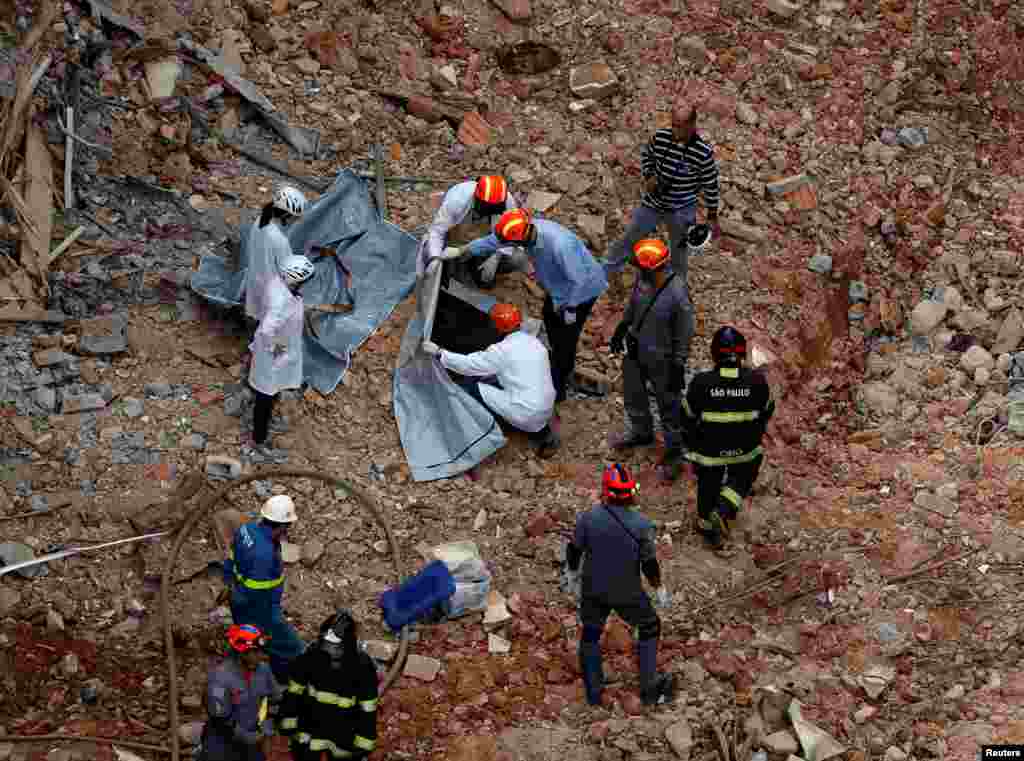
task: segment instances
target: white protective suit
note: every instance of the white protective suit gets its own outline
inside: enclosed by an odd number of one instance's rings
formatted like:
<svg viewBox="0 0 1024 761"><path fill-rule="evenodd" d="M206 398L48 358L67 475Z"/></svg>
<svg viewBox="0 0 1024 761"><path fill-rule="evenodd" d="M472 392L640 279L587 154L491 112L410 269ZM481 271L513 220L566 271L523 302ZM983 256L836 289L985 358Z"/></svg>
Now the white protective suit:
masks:
<svg viewBox="0 0 1024 761"><path fill-rule="evenodd" d="M483 351L465 355L442 350L438 357L445 368L465 376L478 377L496 376L500 388L485 383L480 385L481 395L489 408L517 428L528 433L536 433L549 423L553 413L556 394L553 384L548 350L540 340L520 330L512 333Z"/></svg>
<svg viewBox="0 0 1024 761"><path fill-rule="evenodd" d="M280 276L276 275L265 286L262 292L266 311L257 329L250 348L252 359L249 381L253 388L267 395L275 395L283 390L301 387L303 376L302 346L304 322L303 315L303 299L299 296L292 294Z"/></svg>
<svg viewBox="0 0 1024 761"><path fill-rule="evenodd" d="M268 283L280 277L280 264L293 253L291 246L281 227L275 220L261 229L256 221L250 229L247 246L248 256L248 264L244 286L246 302L246 314L258 321L262 320L267 310Z"/></svg>
<svg viewBox="0 0 1024 761"><path fill-rule="evenodd" d="M476 216L473 210L476 181L472 180L457 184L447 191L434 218L421 242L417 257L417 278L422 277L430 260L441 255L446 247L446 238L450 229L466 221L483 221ZM520 250L515 247L502 247L496 252L504 256L516 255ZM506 209L518 208L517 202L513 194L507 193ZM492 229L497 224L498 216L492 216L489 221Z"/></svg>

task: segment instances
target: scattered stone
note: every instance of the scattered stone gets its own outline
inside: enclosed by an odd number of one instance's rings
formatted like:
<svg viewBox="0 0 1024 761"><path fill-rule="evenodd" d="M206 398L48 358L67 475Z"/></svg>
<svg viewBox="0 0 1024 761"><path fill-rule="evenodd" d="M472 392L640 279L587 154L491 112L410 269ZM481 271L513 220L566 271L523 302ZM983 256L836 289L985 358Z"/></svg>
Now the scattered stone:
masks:
<svg viewBox="0 0 1024 761"><path fill-rule="evenodd" d="M928 300L923 300L912 311L910 317L910 326L912 333L919 335L928 335L944 320L947 313L947 305L943 302Z"/></svg>
<svg viewBox="0 0 1024 761"><path fill-rule="evenodd" d="M363 650L375 660L382 662L391 662L394 658L398 650L398 646L394 643L378 640L370 640L362 643Z"/></svg>
<svg viewBox="0 0 1024 761"><path fill-rule="evenodd" d="M302 548L302 562L309 567L317 563L324 554L326 548L323 542L317 539L313 539L305 543Z"/></svg>
<svg viewBox="0 0 1024 761"><path fill-rule="evenodd" d="M979 386L984 386L988 384L991 379L991 371L984 367L980 367L975 370L973 378L975 384Z"/></svg>
<svg viewBox="0 0 1024 761"><path fill-rule="evenodd" d="M157 399L170 399L173 395L173 390L171 384L166 382L149 383L144 386L144 396Z"/></svg>
<svg viewBox="0 0 1024 761"><path fill-rule="evenodd" d="M102 409L107 405L100 394L91 393L79 394L69 394L62 391L62 414L71 414L87 412Z"/></svg>
<svg viewBox="0 0 1024 761"><path fill-rule="evenodd" d="M957 288L950 286L946 286L942 291L942 296L941 300L947 307L950 312L955 314L961 310L964 306L962 296Z"/></svg>
<svg viewBox="0 0 1024 761"><path fill-rule="evenodd" d="M927 128L904 127L897 132L897 137L899 144L906 148L914 150L924 147L928 141L928 133Z"/></svg>
<svg viewBox="0 0 1024 761"><path fill-rule="evenodd" d="M852 281L849 286L848 293L850 302L855 304L858 303L865 303L869 301L869 289L866 283L859 281Z"/></svg>
<svg viewBox="0 0 1024 761"><path fill-rule="evenodd" d="M960 700L966 695L966 688L961 684L957 684L944 694L944 699L955 702Z"/></svg>
<svg viewBox="0 0 1024 761"><path fill-rule="evenodd" d="M698 64L703 64L707 58L707 49L703 39L697 36L688 36L675 40L676 50L684 57Z"/></svg>
<svg viewBox="0 0 1024 761"><path fill-rule="evenodd" d="M599 100L614 93L619 88L619 80L613 70L606 64L601 62L574 67L570 71L570 88L574 95L580 98Z"/></svg>
<svg viewBox="0 0 1024 761"><path fill-rule="evenodd" d="M78 345L78 350L82 353L92 355L103 355L120 353L128 350L128 321L126 316L122 314L81 320L81 334Z"/></svg>
<svg viewBox="0 0 1024 761"><path fill-rule="evenodd" d="M526 207L542 213L547 211L557 204L563 195L535 190L530 192L526 202Z"/></svg>
<svg viewBox="0 0 1024 761"><path fill-rule="evenodd" d="M37 351L33 356L33 360L36 366L43 368L61 364L73 359L72 355L67 354L59 349L45 349L47 350Z"/></svg>
<svg viewBox="0 0 1024 761"><path fill-rule="evenodd" d="M766 183L765 187L767 195L774 196L783 196L794 191L800 187L807 184L809 180L806 174L801 173L775 181Z"/></svg>
<svg viewBox="0 0 1024 761"><path fill-rule="evenodd" d="M765 736L763 742L764 747L771 752L788 755L795 754L799 748L797 741L789 731L781 730Z"/></svg>
<svg viewBox="0 0 1024 761"><path fill-rule="evenodd" d="M441 662L436 659L415 654L410 654L407 658L403 672L403 676L411 677L426 682L433 682L441 668Z"/></svg>
<svg viewBox="0 0 1024 761"><path fill-rule="evenodd" d="M604 241L606 230L606 215L579 214L577 220L577 225L589 243L595 247L601 245Z"/></svg>
<svg viewBox="0 0 1024 761"><path fill-rule="evenodd" d="M750 243L760 243L766 241L766 234L762 228L750 226L734 220L726 219L721 219L720 224L722 235L726 236Z"/></svg>
<svg viewBox="0 0 1024 761"><path fill-rule="evenodd" d="M305 57L292 61L294 65L301 73L312 76L319 72L321 67L320 63L310 57Z"/></svg>
<svg viewBox="0 0 1024 761"><path fill-rule="evenodd" d="M900 404L899 396L892 387L882 382L872 382L864 385L861 389L861 396L863 401L876 415L885 416L894 414L899 410Z"/></svg>
<svg viewBox="0 0 1024 761"><path fill-rule="evenodd" d="M144 405L142 401L138 399L130 397L127 397L122 400L122 404L121 408L124 415L129 418L133 419L141 417L144 413Z"/></svg>
<svg viewBox="0 0 1024 761"><path fill-rule="evenodd" d="M801 6L788 0L767 0L766 4L769 11L783 18L790 18L800 10Z"/></svg>
<svg viewBox="0 0 1024 761"><path fill-rule="evenodd" d="M897 746L890 746L885 752L884 757L886 761L904 761L908 758L907 753Z"/></svg>
<svg viewBox="0 0 1024 761"><path fill-rule="evenodd" d="M816 254L809 259L808 268L812 271L822 275L828 275L832 270L833 262L831 256L820 254Z"/></svg>
<svg viewBox="0 0 1024 761"><path fill-rule="evenodd" d="M511 643L507 640L493 633L488 633L488 652L492 654L506 654L510 652L511 647Z"/></svg>
<svg viewBox="0 0 1024 761"><path fill-rule="evenodd" d="M972 374L979 368L984 368L990 370L995 366L995 361L990 353L981 346L975 345L966 350L961 357L960 363L962 368L970 374Z"/></svg>
<svg viewBox="0 0 1024 761"><path fill-rule="evenodd" d="M872 718L878 713L878 708L865 704L855 712L854 717L855 724L864 724Z"/></svg>
<svg viewBox="0 0 1024 761"><path fill-rule="evenodd" d="M196 432L198 433L192 433L186 440L186 446L190 449L197 451L204 451L207 445L207 442L205 434Z"/></svg>
<svg viewBox="0 0 1024 761"><path fill-rule="evenodd" d="M62 674L66 677L73 676L79 672L80 668L79 660L77 655L73 653L67 653L61 658L60 667Z"/></svg>
<svg viewBox="0 0 1024 761"><path fill-rule="evenodd" d="M992 354L999 355L1014 352L1024 339L1024 316L1019 309L1013 308L1007 314L999 330L995 341L992 347Z"/></svg>
<svg viewBox="0 0 1024 761"><path fill-rule="evenodd" d="M57 393L53 388L43 387L36 390L33 395L35 403L44 410L48 412L55 412L57 407Z"/></svg>
<svg viewBox="0 0 1024 761"><path fill-rule="evenodd" d="M744 102L739 102L736 106L736 117L741 123L749 125L756 125L760 120L757 111L751 105Z"/></svg>
<svg viewBox="0 0 1024 761"><path fill-rule="evenodd" d="M688 721L684 718L669 725L665 730L665 737L671 747L678 757L684 761L688 761L694 743L693 738L692 730Z"/></svg>
<svg viewBox="0 0 1024 761"><path fill-rule="evenodd" d="M205 467L206 473L212 477L224 479L237 480L241 475L242 469L242 465L237 459L224 455L212 455L207 457Z"/></svg>
<svg viewBox="0 0 1024 761"><path fill-rule="evenodd" d="M46 630L51 634L65 631L65 624L62 616L51 608L47 610L46 617Z"/></svg>
<svg viewBox="0 0 1024 761"><path fill-rule="evenodd" d="M0 586L0 616L8 616L15 612L22 599L20 593L8 586Z"/></svg>

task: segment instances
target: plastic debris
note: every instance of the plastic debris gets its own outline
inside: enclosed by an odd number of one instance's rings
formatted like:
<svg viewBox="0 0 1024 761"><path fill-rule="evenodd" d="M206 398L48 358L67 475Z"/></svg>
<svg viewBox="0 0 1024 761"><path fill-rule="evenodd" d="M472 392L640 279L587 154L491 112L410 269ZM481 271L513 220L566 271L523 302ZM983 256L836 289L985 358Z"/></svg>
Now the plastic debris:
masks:
<svg viewBox="0 0 1024 761"><path fill-rule="evenodd" d="M807 761L823 761L846 752L846 748L826 732L803 718L801 711L801 702L794 700L789 705L788 714L792 722L803 750L803 758Z"/></svg>

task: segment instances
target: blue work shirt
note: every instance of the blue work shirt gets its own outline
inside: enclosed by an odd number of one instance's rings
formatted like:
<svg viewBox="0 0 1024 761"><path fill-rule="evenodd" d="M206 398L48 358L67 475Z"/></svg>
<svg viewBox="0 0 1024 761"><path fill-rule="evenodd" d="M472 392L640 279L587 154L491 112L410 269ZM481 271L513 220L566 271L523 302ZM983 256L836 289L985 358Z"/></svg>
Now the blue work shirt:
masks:
<svg viewBox="0 0 1024 761"><path fill-rule="evenodd" d="M538 282L551 298L556 311L573 308L596 299L607 289L608 283L604 268L598 263L584 244L574 233L552 220L534 218L532 222L537 232L536 244L524 249L533 264ZM477 257L488 256L504 246L492 232L491 235L472 241L466 248L470 256Z"/></svg>
<svg viewBox="0 0 1024 761"><path fill-rule="evenodd" d="M224 567L225 582L229 586L242 586L250 605L256 600L262 601L258 608L266 608L261 612L267 617L243 623L266 624L272 617L280 615L280 606L284 589L283 566L280 543L273 540L271 527L262 522L243 524L236 532L233 539L231 555Z"/></svg>
<svg viewBox="0 0 1024 761"><path fill-rule="evenodd" d="M273 721L269 713L269 704L274 690L272 673L269 667L261 664L255 671L246 672L235 658L228 658L211 671L208 678L207 699L209 719L204 733L203 744L204 757L210 761L264 761L260 742L273 735Z"/></svg>

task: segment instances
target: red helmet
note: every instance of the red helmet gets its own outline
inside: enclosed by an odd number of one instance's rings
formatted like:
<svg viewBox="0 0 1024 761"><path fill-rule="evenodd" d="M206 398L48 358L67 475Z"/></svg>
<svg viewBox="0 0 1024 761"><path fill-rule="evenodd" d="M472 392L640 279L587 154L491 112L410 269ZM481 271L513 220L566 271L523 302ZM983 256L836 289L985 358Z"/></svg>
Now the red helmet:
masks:
<svg viewBox="0 0 1024 761"><path fill-rule="evenodd" d="M638 266L645 270L652 271L661 268L670 258L670 250L662 241L655 239L645 239L637 242L634 246L634 253Z"/></svg>
<svg viewBox="0 0 1024 761"><path fill-rule="evenodd" d="M522 323L521 314L519 310L515 305L506 303L498 303L493 306L490 311L490 315L497 330L502 333L509 333L518 329Z"/></svg>
<svg viewBox="0 0 1024 761"><path fill-rule="evenodd" d="M261 629L251 624L245 624L239 625L235 624L230 627L228 631L228 642L232 650L239 653L243 653L248 652L254 649L262 649L266 643L266 638Z"/></svg>
<svg viewBox="0 0 1024 761"><path fill-rule="evenodd" d="M531 223L530 215L526 210L517 208L506 211L499 219L495 229L496 235L501 242L522 242L526 240L529 227Z"/></svg>
<svg viewBox="0 0 1024 761"><path fill-rule="evenodd" d="M481 176L477 181L475 191L475 199L480 202L492 206L500 206L505 204L507 199L507 185L504 177L493 175Z"/></svg>
<svg viewBox="0 0 1024 761"><path fill-rule="evenodd" d="M603 473L602 486L602 495L605 500L620 503L632 502L638 490L636 481L625 466L619 463L607 465Z"/></svg>

